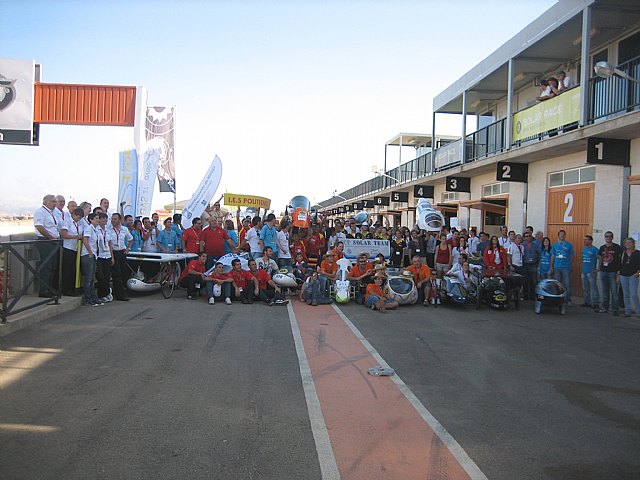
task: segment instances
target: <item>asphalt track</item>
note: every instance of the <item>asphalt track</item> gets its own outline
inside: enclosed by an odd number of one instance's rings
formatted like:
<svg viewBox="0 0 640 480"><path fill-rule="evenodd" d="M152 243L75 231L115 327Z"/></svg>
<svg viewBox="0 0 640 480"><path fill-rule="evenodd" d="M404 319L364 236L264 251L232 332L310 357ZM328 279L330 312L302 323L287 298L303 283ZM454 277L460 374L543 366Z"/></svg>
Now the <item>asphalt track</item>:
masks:
<svg viewBox="0 0 640 480"><path fill-rule="evenodd" d="M573 307L566 316L533 314L526 304L521 313L471 309L407 307L384 315L357 305L311 307L295 302L289 308L255 305L209 306L202 302L187 302L179 290L172 300L142 296L128 303L80 309L0 339L0 479L172 479L361 479L443 479L472 478L505 479L638 479L640 470L640 323L636 320L598 315ZM398 372L395 377L371 377L366 368L385 361Z"/></svg>

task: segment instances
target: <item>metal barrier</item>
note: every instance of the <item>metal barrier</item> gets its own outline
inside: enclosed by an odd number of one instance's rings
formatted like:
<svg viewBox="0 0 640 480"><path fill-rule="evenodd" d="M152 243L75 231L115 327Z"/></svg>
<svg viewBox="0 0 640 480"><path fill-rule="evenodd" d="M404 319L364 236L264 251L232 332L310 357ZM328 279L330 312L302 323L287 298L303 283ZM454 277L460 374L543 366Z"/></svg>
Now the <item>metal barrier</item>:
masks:
<svg viewBox="0 0 640 480"><path fill-rule="evenodd" d="M469 163L504 151L506 147L506 134L505 130L506 122L506 118L503 118L472 133L467 136L467 157L464 163Z"/></svg>
<svg viewBox="0 0 640 480"><path fill-rule="evenodd" d="M61 240L27 240L23 241L14 241L0 242L0 276L1 282L0 289L1 303L0 318L1 323L6 323L7 317L51 302L58 304L61 294L60 287L61 283L62 245ZM51 271L52 285L49 285L48 292L53 296L50 298L41 298L28 295L36 284L39 289L43 271ZM35 256L34 251L47 251L45 259L40 258L34 268ZM39 248L38 243L47 248Z"/></svg>

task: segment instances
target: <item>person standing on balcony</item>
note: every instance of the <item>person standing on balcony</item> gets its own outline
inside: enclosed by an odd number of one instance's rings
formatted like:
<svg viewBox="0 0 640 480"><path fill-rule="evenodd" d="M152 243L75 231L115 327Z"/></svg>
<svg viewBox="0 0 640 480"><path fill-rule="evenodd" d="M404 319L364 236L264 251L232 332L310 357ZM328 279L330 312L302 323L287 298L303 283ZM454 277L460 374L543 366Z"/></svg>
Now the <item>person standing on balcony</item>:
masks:
<svg viewBox="0 0 640 480"><path fill-rule="evenodd" d="M567 76L566 72L563 70L559 70L556 75L558 83L558 89L561 93L564 90L571 88L574 86L573 82L570 76Z"/></svg>
<svg viewBox="0 0 640 480"><path fill-rule="evenodd" d="M610 304L611 304L613 315L618 316L619 303L618 282L616 277L616 273L620 267L620 258L622 254L622 250L621 246L613 242L614 236L610 230L604 233L605 244L600 247L599 252L599 260L597 268L601 287L602 299L601 308L596 312L601 313L608 313Z"/></svg>
<svg viewBox="0 0 640 480"><path fill-rule="evenodd" d="M55 253L58 247L55 240L59 240L60 236L57 217L54 213L56 205L56 196L48 194L43 197L43 204L33 215L35 232L37 242L36 247L39 253L40 259L40 267L39 296L43 298L51 298L55 297L54 290L54 283L53 275L58 266L58 255Z"/></svg>
<svg viewBox="0 0 640 480"><path fill-rule="evenodd" d="M574 249L571 243L566 240L566 233L563 229L558 232L558 241L553 244L552 248L549 275L553 275L556 280L561 282L565 288L565 300L567 304L571 305L571 284L572 258L574 254Z"/></svg>

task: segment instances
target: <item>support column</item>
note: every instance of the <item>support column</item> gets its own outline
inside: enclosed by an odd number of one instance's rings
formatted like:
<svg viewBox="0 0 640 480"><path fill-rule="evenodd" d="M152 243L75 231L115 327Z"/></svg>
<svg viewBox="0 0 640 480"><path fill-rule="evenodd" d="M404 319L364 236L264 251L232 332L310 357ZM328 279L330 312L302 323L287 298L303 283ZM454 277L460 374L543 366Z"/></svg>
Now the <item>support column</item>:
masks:
<svg viewBox="0 0 640 480"><path fill-rule="evenodd" d="M467 91L465 90L462 95L462 122L461 145L461 165L464 165L466 157L466 135L467 113Z"/></svg>
<svg viewBox="0 0 640 480"><path fill-rule="evenodd" d="M581 72L580 81L581 85L580 100L580 126L584 126L588 123L590 84L589 80L591 76L590 45L591 17L591 7L588 6L583 9L582 24L581 60Z"/></svg>
<svg viewBox="0 0 640 480"><path fill-rule="evenodd" d="M388 144L385 143L384 163L384 171L386 174L387 168L387 150ZM386 177L383 177L383 187L386 188L387 182Z"/></svg>
<svg viewBox="0 0 640 480"><path fill-rule="evenodd" d="M436 138L436 113L435 110L432 114L432 123L431 154L431 158L430 172L431 176L435 170L435 163L436 143L437 145Z"/></svg>
<svg viewBox="0 0 640 480"><path fill-rule="evenodd" d="M400 135L399 156L399 162L398 166L400 166L402 162L402 151L403 141L403 137L404 136ZM385 173L387 173L386 170Z"/></svg>
<svg viewBox="0 0 640 480"><path fill-rule="evenodd" d="M510 58L508 64L508 79L507 106L507 110L505 143L506 143L505 147L507 150L511 148L512 141L513 135L512 136L513 128L513 82L515 62L513 58Z"/></svg>

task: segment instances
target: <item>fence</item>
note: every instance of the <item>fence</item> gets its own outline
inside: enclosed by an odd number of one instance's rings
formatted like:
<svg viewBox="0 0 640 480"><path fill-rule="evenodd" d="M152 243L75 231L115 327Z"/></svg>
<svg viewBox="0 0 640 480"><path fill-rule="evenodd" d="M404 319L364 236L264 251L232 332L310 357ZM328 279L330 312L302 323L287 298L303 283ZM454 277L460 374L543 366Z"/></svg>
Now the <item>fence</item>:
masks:
<svg viewBox="0 0 640 480"><path fill-rule="evenodd" d="M1 303L0 318L2 323L6 323L8 316L28 310L53 301L57 305L60 299L61 269L57 267L61 265L62 249L60 240L24 240L20 241L7 241L0 242L0 297ZM50 271L52 280L49 290L51 298L41 298L37 296L44 275L48 276ZM41 251L45 258L40 258Z"/></svg>

